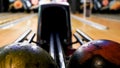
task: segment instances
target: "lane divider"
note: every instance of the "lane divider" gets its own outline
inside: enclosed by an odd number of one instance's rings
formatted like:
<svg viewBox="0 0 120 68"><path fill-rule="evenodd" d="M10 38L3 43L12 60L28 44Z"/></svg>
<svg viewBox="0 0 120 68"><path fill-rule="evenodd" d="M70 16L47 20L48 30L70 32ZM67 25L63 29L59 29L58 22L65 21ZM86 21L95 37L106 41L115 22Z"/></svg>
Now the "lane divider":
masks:
<svg viewBox="0 0 120 68"><path fill-rule="evenodd" d="M107 30L108 28L109 27L96 23L98 22L95 22L88 20L85 19L74 15L71 15L71 17L81 22L89 25L100 30Z"/></svg>
<svg viewBox="0 0 120 68"><path fill-rule="evenodd" d="M35 14L31 14L31 15L17 19L18 20L14 20L2 25L0 25L0 29L6 29L13 26L18 23L22 22L31 18L37 15Z"/></svg>

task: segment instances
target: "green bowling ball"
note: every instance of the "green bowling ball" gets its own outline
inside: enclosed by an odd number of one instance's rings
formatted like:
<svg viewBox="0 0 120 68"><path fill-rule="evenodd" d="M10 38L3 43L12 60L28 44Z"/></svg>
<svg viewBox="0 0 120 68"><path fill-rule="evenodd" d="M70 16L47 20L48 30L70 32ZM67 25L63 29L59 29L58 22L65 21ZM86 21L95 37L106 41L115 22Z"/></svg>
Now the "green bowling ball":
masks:
<svg viewBox="0 0 120 68"><path fill-rule="evenodd" d="M36 45L31 44L16 43L6 46L0 48L0 68L58 68L57 64L55 62L52 58L47 52L47 51L44 50L40 47Z"/></svg>

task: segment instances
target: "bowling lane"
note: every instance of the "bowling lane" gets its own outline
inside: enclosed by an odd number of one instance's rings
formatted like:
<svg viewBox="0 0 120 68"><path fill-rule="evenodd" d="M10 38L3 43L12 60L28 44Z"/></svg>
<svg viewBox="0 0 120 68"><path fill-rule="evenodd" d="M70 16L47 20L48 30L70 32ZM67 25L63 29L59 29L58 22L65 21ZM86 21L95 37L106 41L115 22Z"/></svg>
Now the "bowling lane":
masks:
<svg viewBox="0 0 120 68"><path fill-rule="evenodd" d="M36 33L36 27L35 27L37 24L37 15L35 16L34 17L30 19L19 23L11 27L3 29L0 29L0 47L4 46L5 45L11 44L12 43L19 37L28 29L32 29L34 33L35 31Z"/></svg>
<svg viewBox="0 0 120 68"><path fill-rule="evenodd" d="M100 30L90 26L90 25L85 24L77 20L72 18L72 26L73 34L77 28L81 30L87 34L88 35L95 40L98 39L106 39L115 41L120 43L120 36L119 38L120 33L119 28L120 30L120 21L110 20L112 19L107 19L100 17L94 16L90 16L92 17L86 19L93 21L94 21L94 22L108 27L108 29L106 30ZM82 15L80 14L74 14L77 16L82 17Z"/></svg>
<svg viewBox="0 0 120 68"><path fill-rule="evenodd" d="M0 13L0 18L4 16L6 16L12 13Z"/></svg>
<svg viewBox="0 0 120 68"><path fill-rule="evenodd" d="M19 19L29 15L30 14L17 13L10 13L12 14L8 13L10 14L7 13L5 15L4 13L1 17L0 15L0 25L8 23L11 21Z"/></svg>
<svg viewBox="0 0 120 68"><path fill-rule="evenodd" d="M95 40L98 39L105 39L114 40L112 41L120 42L120 36L119 38L120 33L119 31L120 27L118 26L120 26L120 22L118 20L117 22L112 20L112 21L99 17L98 16L96 20L96 17L92 16L92 17L87 19L94 21L98 23L106 26L110 28L106 30L100 30L93 27L87 24L81 22L73 18L71 18L71 21L72 33L75 33L76 29L79 29L86 33L88 35ZM20 38L20 35L26 31L26 30L30 28L36 33L37 33L37 24L38 20L37 13L35 17L34 15L34 17L30 19L17 24L15 26L8 28L4 29L0 29L0 47L11 43L15 41L19 36ZM75 48L76 50L79 46L79 44L76 44L72 46ZM76 41L74 37L72 36L73 43L75 41ZM82 17L81 16L80 14L75 14L74 15ZM36 35L35 38L34 40L36 40ZM101 21L102 19L102 23Z"/></svg>

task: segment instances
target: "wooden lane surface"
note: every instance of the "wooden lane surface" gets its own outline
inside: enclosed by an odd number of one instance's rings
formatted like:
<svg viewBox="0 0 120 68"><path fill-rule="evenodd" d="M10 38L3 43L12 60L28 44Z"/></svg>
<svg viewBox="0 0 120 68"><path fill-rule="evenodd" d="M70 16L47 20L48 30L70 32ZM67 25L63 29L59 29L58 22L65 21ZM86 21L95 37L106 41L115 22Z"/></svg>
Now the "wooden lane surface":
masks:
<svg viewBox="0 0 120 68"><path fill-rule="evenodd" d="M12 14L10 13L0 13L0 17L5 16L9 14Z"/></svg>
<svg viewBox="0 0 120 68"><path fill-rule="evenodd" d="M21 36L21 34L23 34L26 30L30 28L35 32L36 32L36 28L38 27L33 27L37 25L37 16L34 17L29 20L24 21L15 25L12 27L4 29L0 29L0 47L13 43L17 38Z"/></svg>
<svg viewBox="0 0 120 68"><path fill-rule="evenodd" d="M92 17L88 18L87 19L98 23L108 27L108 29L106 30L100 30L92 27L86 24L82 24L84 23L78 21L74 19L72 19L72 28L73 26L72 30L73 28L73 33L74 33L76 28L80 29L81 30L87 34L88 35L95 40L100 39L106 39L115 41L120 43L120 21L116 21L108 19L102 18L103 17L98 17L90 16ZM80 14L74 14L77 16L82 17L82 15Z"/></svg>
<svg viewBox="0 0 120 68"><path fill-rule="evenodd" d="M120 36L119 38L120 33L119 28L120 30L120 23L119 21L115 21L107 20L103 18L99 17L95 18L97 17L92 16L92 17L88 19L99 23L100 24L110 27L109 28L108 30L100 30L92 27L77 20L72 18L71 21L72 30L72 34L74 34L77 28L78 29L79 29L86 33L88 35L95 40L100 39L107 39L112 40L118 42L120 42ZM23 32L29 28L33 28L32 29L36 34L37 32L37 26L38 18L36 15L35 17L31 19L18 24L15 26L8 29L0 29L0 46L3 46L11 43L15 41ZM78 42L77 44L75 44L74 43L73 48L77 49L79 46ZM72 40L73 42L76 41L74 37L72 35ZM76 16L80 16L81 18L81 14L75 14ZM36 36L35 39L36 41Z"/></svg>
<svg viewBox="0 0 120 68"><path fill-rule="evenodd" d="M6 13L6 14L2 14L2 16L0 16L0 25L4 24L11 21L24 17L30 14L18 13L10 13L12 14L8 13L10 14Z"/></svg>

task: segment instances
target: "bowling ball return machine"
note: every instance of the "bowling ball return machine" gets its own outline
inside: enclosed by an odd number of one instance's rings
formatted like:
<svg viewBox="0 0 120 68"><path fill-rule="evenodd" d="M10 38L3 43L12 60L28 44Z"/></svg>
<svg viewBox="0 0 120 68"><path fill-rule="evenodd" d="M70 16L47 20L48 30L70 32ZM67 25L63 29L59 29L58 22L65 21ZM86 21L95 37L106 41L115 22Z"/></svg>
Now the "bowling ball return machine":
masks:
<svg viewBox="0 0 120 68"><path fill-rule="evenodd" d="M65 2L66 3L47 3L41 4L41 6L39 8L39 19L38 23L37 38L37 42L39 43L40 47L41 47L46 50L46 51L50 53L50 54L53 58L58 64L59 67L64 68L65 68L66 59L64 58L66 55L69 47L70 49L72 42L72 41L71 23L70 22L70 13L69 4Z"/></svg>
<svg viewBox="0 0 120 68"><path fill-rule="evenodd" d="M116 42L108 40L100 39L102 40L94 40L82 31L78 29L76 31L73 35L75 37L76 41L74 42L72 42L72 33L71 28L70 13L69 4L65 2L66 3L56 3L53 2L49 3L41 3L39 7L38 20L37 33L32 32L32 30L30 29L28 30L11 45L3 47L0 51L1 51L0 55L2 54L6 54L3 56L7 56L8 60L9 58L10 57L6 55L10 55L15 52L22 54L21 51L23 51L27 52L31 59L28 60L24 62L24 65L28 65L33 66L33 68L75 68L73 67L80 68L106 68L110 66L112 68L120 68L120 54L115 52L119 52L120 50L120 44ZM78 49L74 49L73 50L72 45L78 43L81 45ZM37 36L37 40L35 41L33 40L35 36L35 33ZM26 58L25 53L23 58L26 59L28 59L29 57ZM37 57L32 57L31 55L35 56ZM7 59L3 59L1 60L6 60ZM0 56L0 58L4 58L2 57ZM33 62L31 63L29 64L29 62ZM31 60L32 58L32 61L28 61ZM35 45L32 44L34 43ZM22 67L25 68L27 67ZM20 66L22 66L21 64ZM42 58L44 59L41 59ZM37 62L34 62L35 61ZM45 64L45 67L44 66Z"/></svg>
<svg viewBox="0 0 120 68"><path fill-rule="evenodd" d="M46 48L46 46L48 46L47 49L48 48L51 42L53 42L53 43L57 41L50 41L52 39L58 40L57 39L52 37L59 37L60 42L61 40L61 45L65 45L63 47L67 48L67 45L71 45L70 44L72 41L71 37L72 35L71 28L70 17L70 13L68 3L61 4L57 3L49 3L47 4L41 4L40 8L38 9L40 10L39 13L38 29L37 32L37 42L40 43L41 46Z"/></svg>

